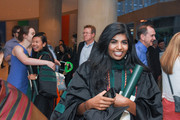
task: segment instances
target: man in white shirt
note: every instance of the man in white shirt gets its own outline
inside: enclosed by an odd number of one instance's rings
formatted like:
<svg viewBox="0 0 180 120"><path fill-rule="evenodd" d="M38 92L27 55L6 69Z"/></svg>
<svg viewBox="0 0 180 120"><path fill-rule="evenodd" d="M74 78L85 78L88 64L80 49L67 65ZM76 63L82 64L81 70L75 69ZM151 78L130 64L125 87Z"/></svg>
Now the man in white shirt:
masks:
<svg viewBox="0 0 180 120"><path fill-rule="evenodd" d="M95 38L96 32L96 28L92 25L86 25L85 27L84 25L83 36L84 41L79 43L78 49L77 60L78 64L77 65L81 65L83 63L88 60L89 56L91 55L93 50L96 45L96 42L94 38ZM77 69L78 66L76 66Z"/></svg>

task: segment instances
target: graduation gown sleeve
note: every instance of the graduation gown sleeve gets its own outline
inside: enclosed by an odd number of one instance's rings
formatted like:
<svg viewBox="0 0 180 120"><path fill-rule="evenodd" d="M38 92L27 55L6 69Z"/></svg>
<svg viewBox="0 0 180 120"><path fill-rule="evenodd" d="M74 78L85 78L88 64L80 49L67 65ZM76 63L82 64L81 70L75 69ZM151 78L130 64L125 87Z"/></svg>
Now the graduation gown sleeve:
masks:
<svg viewBox="0 0 180 120"><path fill-rule="evenodd" d="M162 120L162 111L163 113L162 106L161 97L161 93L158 86L157 85L151 73L146 73L144 72L141 76L141 77L138 83L137 94L135 101L136 105L136 116L131 116L133 120Z"/></svg>

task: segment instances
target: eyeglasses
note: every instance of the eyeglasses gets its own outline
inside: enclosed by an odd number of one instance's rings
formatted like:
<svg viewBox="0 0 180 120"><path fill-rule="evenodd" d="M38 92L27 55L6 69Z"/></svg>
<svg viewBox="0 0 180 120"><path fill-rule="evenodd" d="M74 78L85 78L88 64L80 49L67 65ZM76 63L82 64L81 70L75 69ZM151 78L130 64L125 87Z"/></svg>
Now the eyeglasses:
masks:
<svg viewBox="0 0 180 120"><path fill-rule="evenodd" d="M81 34L90 34L92 33L84 32Z"/></svg>

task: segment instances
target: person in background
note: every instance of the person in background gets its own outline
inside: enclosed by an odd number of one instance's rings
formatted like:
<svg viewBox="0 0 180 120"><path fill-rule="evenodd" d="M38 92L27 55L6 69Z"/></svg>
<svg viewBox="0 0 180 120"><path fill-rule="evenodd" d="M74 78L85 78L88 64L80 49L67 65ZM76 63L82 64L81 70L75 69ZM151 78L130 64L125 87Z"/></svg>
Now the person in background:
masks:
<svg viewBox="0 0 180 120"><path fill-rule="evenodd" d="M47 65L43 65L41 66L37 66L37 72L38 73L29 75L28 78L32 80L36 80L38 88L38 93L39 93L36 97L34 103L41 112L49 119L51 114L52 113L55 100L56 97L57 99L57 85L55 72L49 67ZM33 58L34 56L34 54L36 59L45 60L49 61L54 62L54 59L47 45L48 45L46 36L40 33L38 33L33 36L32 45L33 50L32 55ZM36 79L37 77L37 81Z"/></svg>
<svg viewBox="0 0 180 120"><path fill-rule="evenodd" d="M73 75L73 74L78 66L77 62L78 64L77 57L77 34L73 34L71 39L73 44L73 45L71 49L71 53L72 53L71 57L71 61L73 65L73 70L71 72L72 77Z"/></svg>
<svg viewBox="0 0 180 120"><path fill-rule="evenodd" d="M6 61L7 61L9 65L8 70L8 74L10 72L11 62L11 56L13 48L21 41L18 39L19 33L21 29L21 27L17 25L13 27L12 30L12 36L13 38L7 42L6 43L4 47L4 57Z"/></svg>
<svg viewBox="0 0 180 120"><path fill-rule="evenodd" d="M138 41L135 46L136 48L137 55L138 57L141 61L141 62L147 66L148 66L148 59L146 55L148 51L148 47L152 46L153 45L153 41L156 40L156 36L155 38L156 33L153 26L148 24L142 24L144 25L140 25L137 30L137 33Z"/></svg>
<svg viewBox="0 0 180 120"><path fill-rule="evenodd" d="M111 24L106 27L100 36L99 40L93 54L92 54L88 60L78 67L67 89L63 94L60 101L51 116L51 120L57 120L55 119L66 120L78 120L82 119L91 120L119 120L122 116L122 114L130 120L162 120L162 111L161 94L159 89L152 75L144 64L142 64L136 55L134 41L130 32L129 28L125 24L117 22ZM141 76L133 93L130 99L122 96L121 93L124 89L128 83L133 70L136 64L143 66L144 70ZM109 98L104 96L107 90L114 89L115 94L115 98Z"/></svg>
<svg viewBox="0 0 180 120"><path fill-rule="evenodd" d="M86 25L85 27L84 25L83 35L83 39L84 41L79 43L77 55L77 66L78 64L77 68L79 66L86 61L87 61L90 56L93 52L94 49L96 45L95 37L96 33L96 28L92 25ZM75 69L77 69L76 67Z"/></svg>
<svg viewBox="0 0 180 120"><path fill-rule="evenodd" d="M57 60L61 62L61 61L65 62L69 61L70 63L71 59L71 55L72 55L68 49L67 51L67 47L63 44L59 45L59 51L55 51L57 58ZM70 72L66 73L63 71L65 68L65 63L61 63L61 67L60 65L59 69L60 67L59 72L64 74L65 76L65 81L67 87L68 85L68 84L72 77L72 73Z"/></svg>
<svg viewBox="0 0 180 120"><path fill-rule="evenodd" d="M64 46L66 50L66 45L65 45L63 40L59 40L59 45L55 47L55 52L57 55L58 51L59 53L60 45L64 45Z"/></svg>
<svg viewBox="0 0 180 120"><path fill-rule="evenodd" d="M73 47L72 48L74 53L77 53L77 34L73 34L71 39L73 44Z"/></svg>
<svg viewBox="0 0 180 120"><path fill-rule="evenodd" d="M29 91L28 90L29 86L28 73L28 69L26 65L48 65L50 68L55 69L55 64L52 62L44 60L41 60L28 57L31 56L31 55L32 46L31 48L32 38L35 34L35 29L29 26L23 26L22 30L20 32L19 30L19 34L18 39L23 42L21 42L13 48L11 58L11 66L10 73L8 76L7 81L13 85L17 88L22 92L25 94L29 95Z"/></svg>
<svg viewBox="0 0 180 120"><path fill-rule="evenodd" d="M160 39L158 42L158 50L160 58L161 58L161 57L163 54L166 48L165 49L165 44L163 39Z"/></svg>
<svg viewBox="0 0 180 120"><path fill-rule="evenodd" d="M73 60L71 61L77 61L75 59L77 55L77 34L73 34L71 40L73 45L71 49L72 53L72 58ZM71 62L74 63L76 62Z"/></svg>
<svg viewBox="0 0 180 120"><path fill-rule="evenodd" d="M152 47L156 49L158 48L158 42L159 41L155 40L154 39Z"/></svg>
<svg viewBox="0 0 180 120"><path fill-rule="evenodd" d="M60 44L59 47L58 51L57 48L55 51L57 58L58 61L69 61L67 60L71 59L71 57L69 53L68 52L67 48L64 44Z"/></svg>
<svg viewBox="0 0 180 120"><path fill-rule="evenodd" d="M166 51L165 50L165 44L163 39L159 39L161 40L158 40L158 43L159 53L162 52Z"/></svg>
<svg viewBox="0 0 180 120"><path fill-rule="evenodd" d="M136 48L136 52L138 57L141 61L142 63L148 67L149 67L149 68L153 74L153 76L157 84L160 81L161 77L161 71L160 67L159 56L156 52L153 47L150 46L153 46L153 43L156 39L155 35L156 35L155 29L154 29L153 25L149 24L143 24L139 26L137 30L137 36L139 41L137 42L135 46Z"/></svg>
<svg viewBox="0 0 180 120"><path fill-rule="evenodd" d="M49 44L47 44L48 48L52 55L56 64L55 69L55 71L59 71L59 67L60 63L57 59L56 55L54 51L54 48ZM47 36L45 32L39 32L39 34L41 34L45 36L46 36L47 39Z"/></svg>
<svg viewBox="0 0 180 120"><path fill-rule="evenodd" d="M64 60L68 60L71 59L71 55L67 46L65 45L63 40L59 40L59 45L55 47L55 51L54 51L58 61L62 61L64 58Z"/></svg>
<svg viewBox="0 0 180 120"><path fill-rule="evenodd" d="M64 40L59 40L59 45L65 45L64 42Z"/></svg>
<svg viewBox="0 0 180 120"><path fill-rule="evenodd" d="M176 112L175 111L175 105L173 96L171 91L170 86L167 75L169 74L170 79L172 86L173 92L174 90L174 95L180 97L180 86L179 88L180 80L180 31L173 36L168 45L160 60L162 69L162 80L163 86L162 84L163 90L162 95L163 101L162 99L163 109L163 120L180 120L180 113Z"/></svg>
<svg viewBox="0 0 180 120"><path fill-rule="evenodd" d="M149 59L149 63L151 71L155 80L159 87L162 85L160 85L161 79L161 67L160 63L159 54L157 47L157 40L155 40L154 42L153 40L153 45L149 47L148 46L149 56L150 56Z"/></svg>

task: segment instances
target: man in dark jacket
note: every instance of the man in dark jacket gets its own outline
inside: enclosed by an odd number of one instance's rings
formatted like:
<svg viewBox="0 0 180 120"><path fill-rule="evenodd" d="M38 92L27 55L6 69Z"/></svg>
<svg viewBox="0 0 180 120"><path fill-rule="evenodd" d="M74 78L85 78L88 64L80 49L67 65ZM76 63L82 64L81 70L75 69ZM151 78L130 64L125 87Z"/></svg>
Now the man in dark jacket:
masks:
<svg viewBox="0 0 180 120"><path fill-rule="evenodd" d="M94 38L95 38L96 32L96 28L92 25L86 25L85 27L84 25L83 36L84 41L79 43L77 55L77 62L75 66L74 64L75 70L76 70L78 66L79 66L83 63L88 60L89 56L93 53L93 49L95 48L96 44L96 42Z"/></svg>

